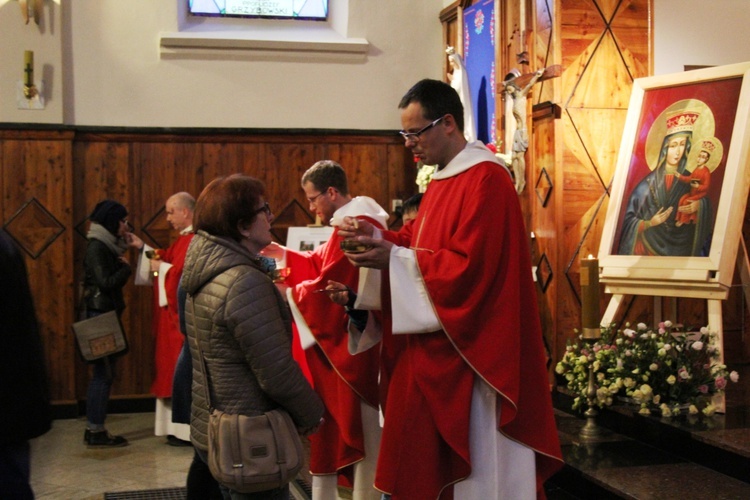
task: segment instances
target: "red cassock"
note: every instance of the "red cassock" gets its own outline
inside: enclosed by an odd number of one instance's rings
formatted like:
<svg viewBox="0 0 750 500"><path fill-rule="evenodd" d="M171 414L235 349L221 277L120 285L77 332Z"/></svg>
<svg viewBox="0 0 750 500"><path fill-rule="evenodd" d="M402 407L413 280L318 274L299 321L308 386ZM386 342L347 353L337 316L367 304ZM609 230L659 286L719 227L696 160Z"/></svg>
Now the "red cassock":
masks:
<svg viewBox="0 0 750 500"><path fill-rule="evenodd" d="M496 163L482 162L454 176L431 182L421 204L416 220L397 233L385 233L384 237L404 247L412 247L429 296L444 330L431 333L395 335L404 338L404 348L398 357L391 377L375 486L392 494L394 500L422 498L453 498L452 484L470 476L472 458L469 453L469 418L474 379L478 375L494 389L501 412L499 431L535 451L538 494L544 496L542 483L562 465L560 448L554 419L546 367L543 340L532 276L528 238L515 189L507 172Z"/></svg>
<svg viewBox="0 0 750 500"><path fill-rule="evenodd" d="M159 285L158 280L154 279L152 330L155 334L155 352L154 377L151 387L151 392L158 398L169 398L172 394L172 385L175 366L185 338L179 330L179 320L177 304L177 290L182 273L187 250L194 234L181 235L170 247L160 252L162 261L172 264L164 278L168 305L164 307L159 306Z"/></svg>
<svg viewBox="0 0 750 500"><path fill-rule="evenodd" d="M313 474L327 474L340 473L351 482L351 466L364 458L364 445L361 412L361 401L378 408L378 384L379 350L375 348L360 354L350 355L348 349L348 318L343 307L332 302L326 294L313 292L317 289L325 288L330 280L340 281L356 291L359 271L348 262L339 246L341 238L334 231L329 240L313 252L303 254L287 251L287 264L291 272L285 283L291 286L294 300L316 341L315 345L305 350L305 358L312 377L315 389L324 401L326 408L325 421L320 430L310 437L311 445L310 469ZM362 217L374 224L379 225L375 220Z"/></svg>

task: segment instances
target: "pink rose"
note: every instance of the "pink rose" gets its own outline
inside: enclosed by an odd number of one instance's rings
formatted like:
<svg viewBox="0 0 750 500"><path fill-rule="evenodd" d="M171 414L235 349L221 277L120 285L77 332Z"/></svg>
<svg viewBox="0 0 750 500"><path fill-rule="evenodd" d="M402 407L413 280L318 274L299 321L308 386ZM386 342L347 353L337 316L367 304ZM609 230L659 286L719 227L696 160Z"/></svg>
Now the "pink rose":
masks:
<svg viewBox="0 0 750 500"><path fill-rule="evenodd" d="M726 387L727 383L726 379L722 376L715 378L715 385L717 389L722 390Z"/></svg>

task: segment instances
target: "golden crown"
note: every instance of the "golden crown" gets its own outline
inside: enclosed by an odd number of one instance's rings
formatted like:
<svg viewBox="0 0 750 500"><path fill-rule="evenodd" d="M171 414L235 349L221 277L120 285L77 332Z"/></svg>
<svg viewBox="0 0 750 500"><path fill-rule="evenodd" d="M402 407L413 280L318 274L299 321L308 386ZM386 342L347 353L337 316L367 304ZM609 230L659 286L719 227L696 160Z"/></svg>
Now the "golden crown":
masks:
<svg viewBox="0 0 750 500"><path fill-rule="evenodd" d="M701 144L701 149L706 151L709 153L713 153L716 147L716 146L713 141L709 140L703 140Z"/></svg>
<svg viewBox="0 0 750 500"><path fill-rule="evenodd" d="M699 117L700 113L696 111L679 111L667 115L667 135L682 132L692 132L694 126L696 121Z"/></svg>

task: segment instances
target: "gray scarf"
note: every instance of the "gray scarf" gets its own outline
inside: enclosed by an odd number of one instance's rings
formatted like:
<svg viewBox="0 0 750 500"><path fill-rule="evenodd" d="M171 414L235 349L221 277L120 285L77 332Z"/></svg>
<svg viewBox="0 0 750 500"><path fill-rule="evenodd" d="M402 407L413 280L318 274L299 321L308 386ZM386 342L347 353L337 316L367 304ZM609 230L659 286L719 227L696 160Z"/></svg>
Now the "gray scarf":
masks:
<svg viewBox="0 0 750 500"><path fill-rule="evenodd" d="M111 233L101 225L91 221L89 230L87 234L87 239L94 239L100 241L106 245L115 255L120 256L124 254L127 249L127 243L122 239L116 236Z"/></svg>

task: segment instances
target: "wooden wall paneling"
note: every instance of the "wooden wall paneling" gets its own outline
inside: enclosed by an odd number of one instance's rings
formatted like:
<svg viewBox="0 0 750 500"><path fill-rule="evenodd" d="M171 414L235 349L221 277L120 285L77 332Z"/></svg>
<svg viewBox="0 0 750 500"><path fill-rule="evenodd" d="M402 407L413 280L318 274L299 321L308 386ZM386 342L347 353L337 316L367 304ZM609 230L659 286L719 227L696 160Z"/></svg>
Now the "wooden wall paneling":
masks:
<svg viewBox="0 0 750 500"><path fill-rule="evenodd" d="M29 140L17 139L1 140L2 154L2 210L4 227L24 250L30 285L35 304L50 380L51 398L56 401L71 401L75 399L74 386L74 372L69 368L76 353L70 323L73 313L73 268L67 264L72 251L73 218L68 202L72 194L71 134L64 134L39 132L29 134Z"/></svg>
<svg viewBox="0 0 750 500"><path fill-rule="evenodd" d="M558 351L555 318L557 314L558 289L562 275L557 251L556 230L556 216L558 209L556 198L559 187L554 184L557 174L556 149L558 121L554 106L547 106L542 109L535 108L532 124L533 130L530 155L534 160L528 168L527 193L531 222L527 224L528 231L533 231L535 237L531 241L531 253L532 265L540 271L535 274L538 305L541 322L546 345L549 350L549 356L554 359L554 353ZM551 275L543 270L547 262ZM550 363L550 370L554 369L554 363Z"/></svg>
<svg viewBox="0 0 750 500"><path fill-rule="evenodd" d="M346 171L349 184L350 193L355 196L368 196L376 200L384 209L390 213L390 201L389 178L387 174L387 148L380 144L364 143L356 144L340 144L331 148L333 155Z"/></svg>
<svg viewBox="0 0 750 500"><path fill-rule="evenodd" d="M300 184L303 173L316 162L323 159L329 159L338 160L327 151L327 145L318 140L307 137L298 137L285 144L267 143L263 145L261 157L264 166L264 174L261 178L266 184L269 202L272 206L275 218L272 224L272 232L280 243L285 244L288 227L309 225L315 221L315 216L308 211L308 204Z"/></svg>
<svg viewBox="0 0 750 500"><path fill-rule="evenodd" d="M132 143L122 141L119 136L108 134L82 134L76 141L74 164L77 171L75 178L81 184L76 186L76 193L86 201L76 205L83 208L83 213L76 214L78 227L84 236L88 228L86 219L98 202L106 198L113 199L125 205L129 213L128 219L138 224L140 219L138 198L135 193L140 192L139 182L134 173ZM145 357L141 354L144 347L142 322L150 320L150 311L142 307L139 298L140 290L136 289L131 280L124 289L126 309L122 317L122 323L127 335L130 349L128 354L117 360L111 395L115 398L131 395L142 395L148 392L150 381L146 382L141 374ZM77 359L76 393L80 401L85 398L91 368ZM85 253L86 243L85 239L76 247L75 264L78 281L82 276L82 264ZM131 263L135 264L136 252L130 249L125 255ZM150 334L150 329L145 331Z"/></svg>
<svg viewBox="0 0 750 500"><path fill-rule="evenodd" d="M530 43L532 49L530 57L531 65L531 71L549 67L555 64L559 64L559 44L556 40L558 30L555 15L555 4L553 0L533 0L533 30ZM539 82L534 90L533 99L534 104L546 102L559 102L559 77L555 79Z"/></svg>
<svg viewBox="0 0 750 500"><path fill-rule="evenodd" d="M653 74L653 65L654 61L653 54L653 0L630 0L626 2L618 2L617 14L611 18L611 27L619 46L627 50L622 56L628 60L628 67L635 78L648 76Z"/></svg>
<svg viewBox="0 0 750 500"><path fill-rule="evenodd" d="M560 0L557 12L559 19L560 60L563 68L560 96L563 113L561 122L563 139L561 161L564 168L560 185L564 208L558 216L558 232L559 258L566 277L560 284L557 323L559 337L557 359L561 358L564 341L574 336L574 329L580 327L579 261L590 253L596 256L608 200L608 187L613 176L633 80L646 74L650 67L651 0L614 0L606 2L582 0ZM643 307L653 301L632 301L633 307ZM630 316L640 316L639 309L628 311ZM603 296L601 306L603 312L609 297Z"/></svg>
<svg viewBox="0 0 750 500"><path fill-rule="evenodd" d="M170 245L178 236L166 220L165 203L168 197L177 192L184 191L193 192L198 184L202 165L202 145L194 142L152 142L138 142L133 144L134 170L134 180L138 187L134 194L133 215L131 222L136 228L137 233L150 245L159 248L164 248Z"/></svg>
<svg viewBox="0 0 750 500"><path fill-rule="evenodd" d="M546 67L559 62L559 48L555 43L555 37L557 36L556 19L556 5L554 0L532 0L533 10L532 41L533 43L531 53L534 68ZM554 51L557 47L558 51Z"/></svg>
<svg viewBox="0 0 750 500"><path fill-rule="evenodd" d="M248 143L240 140L234 141L224 141L213 137L211 141L200 144L201 152L201 164L196 177L196 185L191 187L193 196L197 199L204 188L215 178L236 173L243 173L245 169L245 164L252 165L259 165L263 147L260 143Z"/></svg>
<svg viewBox="0 0 750 500"><path fill-rule="evenodd" d="M76 283L82 278L82 263L86 247L87 217L97 202L109 197L126 205L136 232L148 242L164 244L176 236L169 231L162 208L167 196L179 190L186 190L198 195L208 181L219 175L241 172L256 176L266 183L269 200L277 217L274 225L304 225L312 221L304 195L299 184L302 173L317 160L328 158L341 162L350 174L353 194L369 194L387 209L392 198L404 199L416 191L413 159L398 136L387 134L224 134L129 132L54 131L4 130L0 131L0 214L3 225L31 197L44 207L26 216L32 222L44 221L45 209L65 227L63 233L41 253L38 259L27 258L46 348L54 401L68 404L85 400L90 368L77 353L70 328L78 298ZM153 336L151 330L152 291L146 287L136 287L131 280L125 288L126 309L123 320L130 344L130 352L118 360L111 399L148 398L153 374ZM49 228L27 229L26 236L35 243L49 235ZM285 223L282 212L287 203L293 207ZM136 251L125 254L135 264ZM278 241L285 241L285 229Z"/></svg>

